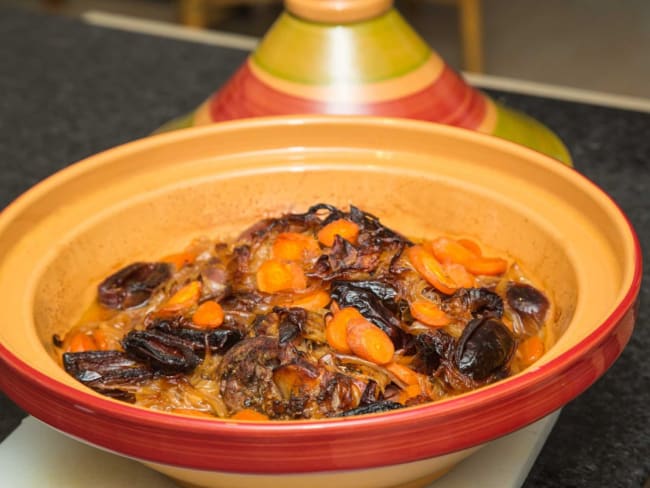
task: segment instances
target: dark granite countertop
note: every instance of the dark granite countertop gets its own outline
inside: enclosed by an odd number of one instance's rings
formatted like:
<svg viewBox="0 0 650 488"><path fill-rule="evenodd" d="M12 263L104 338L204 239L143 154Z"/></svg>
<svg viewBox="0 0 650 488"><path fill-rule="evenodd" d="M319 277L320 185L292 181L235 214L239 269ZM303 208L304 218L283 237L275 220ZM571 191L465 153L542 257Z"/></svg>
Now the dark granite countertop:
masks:
<svg viewBox="0 0 650 488"><path fill-rule="evenodd" d="M78 21L0 8L0 209L37 182L69 164L111 146L142 137L171 118L195 108L211 91L223 83L248 54L242 51L116 31L86 25ZM650 281L646 269L637 326L629 344L612 368L584 394L566 406L526 481L524 487L641 487L650 475L650 365L647 360L650 349ZM496 98L535 117L552 127L568 145L578 169L612 195L629 217L639 234L647 264L650 260L650 114L492 91ZM26 415L0 392L0 441L6 437Z"/></svg>

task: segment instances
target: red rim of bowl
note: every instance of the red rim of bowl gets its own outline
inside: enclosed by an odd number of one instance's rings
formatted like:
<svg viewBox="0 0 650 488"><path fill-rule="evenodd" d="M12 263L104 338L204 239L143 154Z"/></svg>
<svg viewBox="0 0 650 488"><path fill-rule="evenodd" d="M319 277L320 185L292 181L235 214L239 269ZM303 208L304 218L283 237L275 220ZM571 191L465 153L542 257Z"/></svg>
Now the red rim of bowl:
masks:
<svg viewBox="0 0 650 488"><path fill-rule="evenodd" d="M129 444L116 448L113 437L94 436L86 428L62 429L63 419L55 412L42 412L37 417L56 428L99 447L142 460L194 469L258 474L265 473L290 473L369 468L421 460L473 447L521 428L556 410L588 388L611 366L630 338L637 311L635 306L641 283L642 258L639 240L628 218L613 199L594 183L576 171L566 167L612 203L626 224L634 243L634 274L629 288L613 312L587 337L549 362L519 375L456 398L379 414L340 419L270 422L249 422L192 418L135 407L79 390L56 381L31 367L0 345L0 368L17 375L26 391L35 386L65 400L90 420L127 423L142 432L132 433L134 442L148 432L174 436L163 446L158 438L139 447ZM496 419L480 429L460 428L455 434L449 429L461 427L464 420L495 414L503 406L523 406L525 412ZM223 458L217 453L196 456L197 451L184 444L181 438L190 443L200 440L199 444L215 440L232 449L233 457ZM461 129L438 125L438 130L448 130L457 136L463 132L466 137L499 141L493 143L520 146L495 137ZM447 431L443 442L409 439L407 434L422 434L434 427ZM295 117L246 120L245 126L276 124L283 119L290 124L295 124ZM80 161L40 182L15 200L8 208L54 177L84 163ZM2 379L6 394L24 408L33 411L35 403L14 396ZM244 453L266 452L269 457L258 464ZM191 132L211 131L211 127L178 131L176 136L184 138ZM533 392L545 389L545 400L532 402ZM324 123L320 117L306 117L300 123ZM383 445L382 441L393 444L401 433L405 440L393 447ZM414 121L407 122L421 128L433 124ZM148 137L146 145L152 142L168 135ZM242 122L223 123L235 130ZM392 123L384 119L370 123L385 125ZM569 370L580 368L582 374L570 374ZM347 117L348 120L371 120L363 117ZM126 144L141 147L143 140ZM361 455L355 457L352 450L355 445ZM622 337L614 337L617 329L622 329ZM588 360L595 355L600 356L600 361ZM338 447L346 448L340 453L333 452ZM527 391L532 392L528 397L522 395Z"/></svg>

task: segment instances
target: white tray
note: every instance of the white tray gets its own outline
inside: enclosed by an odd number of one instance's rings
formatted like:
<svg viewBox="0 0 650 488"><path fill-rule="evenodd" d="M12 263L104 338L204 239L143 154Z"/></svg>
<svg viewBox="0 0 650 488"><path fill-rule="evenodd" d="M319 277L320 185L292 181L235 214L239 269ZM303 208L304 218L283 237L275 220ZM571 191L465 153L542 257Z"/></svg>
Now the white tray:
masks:
<svg viewBox="0 0 650 488"><path fill-rule="evenodd" d="M20 488L180 488L173 481L135 461L112 454L87 445L66 436L32 417L27 417L21 424L0 446L0 487ZM520 488L559 415L558 411L526 428L494 441L455 467L452 471L432 484L430 488L465 488L479 485L483 488Z"/></svg>

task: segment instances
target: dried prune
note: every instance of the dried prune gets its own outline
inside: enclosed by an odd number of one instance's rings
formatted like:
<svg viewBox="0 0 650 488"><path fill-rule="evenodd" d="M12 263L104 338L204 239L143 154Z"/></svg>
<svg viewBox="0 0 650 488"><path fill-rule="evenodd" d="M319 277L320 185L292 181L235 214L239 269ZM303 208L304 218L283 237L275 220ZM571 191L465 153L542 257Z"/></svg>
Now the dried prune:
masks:
<svg viewBox="0 0 650 488"><path fill-rule="evenodd" d="M123 388L130 386L137 385L150 380L154 377L154 372L146 363L132 359L123 352L119 351L89 351L85 352L65 353L62 358L65 371L83 384L104 395L124 401L131 402L135 401L134 395Z"/></svg>
<svg viewBox="0 0 650 488"><path fill-rule="evenodd" d="M163 374L189 373L201 362L201 358L194 352L191 341L158 331L130 331L122 341L122 345L129 356L134 357L149 364L154 370Z"/></svg>
<svg viewBox="0 0 650 488"><path fill-rule="evenodd" d="M223 354L231 347L242 339L243 335L239 330L222 327L206 330L200 330L185 324L183 320L163 319L155 319L147 328L147 330L158 331L168 335L179 337L188 343L188 344L197 355L203 356L208 348L211 353Z"/></svg>
<svg viewBox="0 0 650 488"><path fill-rule="evenodd" d="M108 277L98 286L98 301L103 305L111 309L122 310L140 306L147 302L156 288L171 276L171 266L166 263L152 263L136 262L125 267Z"/></svg>
<svg viewBox="0 0 650 488"><path fill-rule="evenodd" d="M505 325L495 318L487 316L473 319L465 328L457 344L454 356L454 362L457 369L463 374L477 381L483 381L505 369L515 350L516 342L511 332Z"/></svg>
<svg viewBox="0 0 650 488"><path fill-rule="evenodd" d="M506 292L506 299L510 307L523 315L533 318L539 326L543 322L549 307L549 301L539 290L527 284L519 283L510 283Z"/></svg>

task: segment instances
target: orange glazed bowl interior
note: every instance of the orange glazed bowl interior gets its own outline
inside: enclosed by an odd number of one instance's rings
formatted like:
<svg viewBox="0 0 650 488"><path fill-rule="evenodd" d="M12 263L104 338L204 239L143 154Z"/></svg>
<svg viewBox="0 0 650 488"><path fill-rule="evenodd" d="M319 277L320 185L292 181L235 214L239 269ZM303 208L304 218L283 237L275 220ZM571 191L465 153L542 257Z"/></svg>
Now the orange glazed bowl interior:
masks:
<svg viewBox="0 0 650 488"><path fill-rule="evenodd" d="M154 136L98 154L45 180L10 205L0 216L0 388L28 412L64 432L92 444L141 461L184 482L199 486L395 486L410 482L424 484L486 442L523 427L563 406L599 378L619 355L631 335L641 274L640 247L627 219L609 197L577 172L543 155L503 140L456 128L406 120L314 116L246 120ZM203 419L151 411L103 397L84 387L58 366L49 353L53 334L65 332L87 308L101 279L114 270L135 260L152 260L183 248L194 236L229 237L263 217L305 209L319 201L346 208L351 203L379 217L384 224L408 236L427 238L441 232L466 235L512 255L541 283L555 304L557 342L539 361L525 371L487 387L448 400L375 415L314 421L254 422Z"/></svg>

